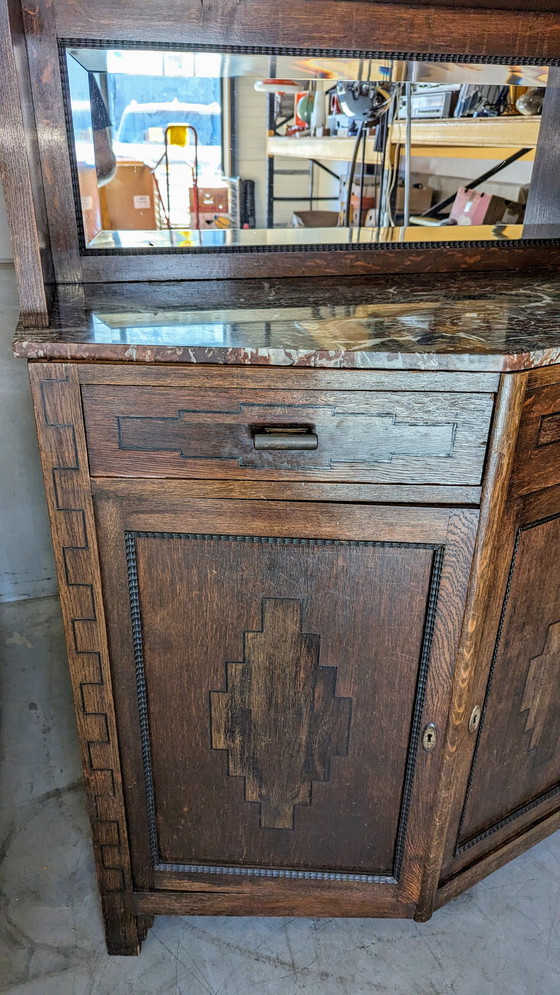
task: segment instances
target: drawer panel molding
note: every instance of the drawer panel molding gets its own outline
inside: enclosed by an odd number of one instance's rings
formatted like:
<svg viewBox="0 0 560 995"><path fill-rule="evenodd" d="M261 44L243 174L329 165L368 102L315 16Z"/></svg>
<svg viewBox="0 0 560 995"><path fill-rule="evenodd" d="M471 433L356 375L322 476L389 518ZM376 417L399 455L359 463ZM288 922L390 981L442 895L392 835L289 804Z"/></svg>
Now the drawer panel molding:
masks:
<svg viewBox="0 0 560 995"><path fill-rule="evenodd" d="M83 386L83 398L92 474L98 476L213 477L247 479L292 479L404 483L480 484L492 408L492 396L484 394L439 394L406 392L221 390L213 391L153 387L147 395L140 387ZM269 432L270 446L265 443Z"/></svg>

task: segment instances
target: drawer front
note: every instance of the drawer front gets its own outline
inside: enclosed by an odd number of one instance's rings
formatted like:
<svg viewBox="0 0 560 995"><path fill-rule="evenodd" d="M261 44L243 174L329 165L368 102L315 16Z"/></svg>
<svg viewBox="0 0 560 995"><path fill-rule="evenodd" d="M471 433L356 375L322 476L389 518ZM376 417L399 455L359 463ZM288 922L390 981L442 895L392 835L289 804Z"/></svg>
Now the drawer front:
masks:
<svg viewBox="0 0 560 995"><path fill-rule="evenodd" d="M287 480L312 480L434 484L480 484L492 408L492 394L460 393L228 389L83 385L82 392L91 471L94 476L173 477Z"/></svg>

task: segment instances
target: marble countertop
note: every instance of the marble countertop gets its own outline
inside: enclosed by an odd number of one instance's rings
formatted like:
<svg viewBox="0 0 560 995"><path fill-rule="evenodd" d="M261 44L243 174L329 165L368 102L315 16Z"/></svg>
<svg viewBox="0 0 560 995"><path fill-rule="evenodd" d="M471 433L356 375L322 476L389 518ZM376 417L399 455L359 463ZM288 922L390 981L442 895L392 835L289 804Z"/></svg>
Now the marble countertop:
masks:
<svg viewBox="0 0 560 995"><path fill-rule="evenodd" d="M206 281L62 286L55 291L50 326L42 329L17 329L14 341L15 354L29 359L290 366L375 369L430 369L497 372L527 369L560 363L560 277L552 272L518 275L509 273L392 277Z"/></svg>

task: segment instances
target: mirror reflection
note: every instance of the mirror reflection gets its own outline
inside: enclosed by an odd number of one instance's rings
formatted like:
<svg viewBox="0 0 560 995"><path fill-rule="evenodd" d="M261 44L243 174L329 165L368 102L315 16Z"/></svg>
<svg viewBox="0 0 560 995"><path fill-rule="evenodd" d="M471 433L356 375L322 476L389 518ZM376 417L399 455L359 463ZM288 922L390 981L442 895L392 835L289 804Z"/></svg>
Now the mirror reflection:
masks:
<svg viewBox="0 0 560 995"><path fill-rule="evenodd" d="M66 50L69 122L84 247L89 250L180 249L231 246L345 245L355 243L490 240L539 236L538 226L524 224L548 74L546 67L313 58L147 49L83 48Z"/></svg>

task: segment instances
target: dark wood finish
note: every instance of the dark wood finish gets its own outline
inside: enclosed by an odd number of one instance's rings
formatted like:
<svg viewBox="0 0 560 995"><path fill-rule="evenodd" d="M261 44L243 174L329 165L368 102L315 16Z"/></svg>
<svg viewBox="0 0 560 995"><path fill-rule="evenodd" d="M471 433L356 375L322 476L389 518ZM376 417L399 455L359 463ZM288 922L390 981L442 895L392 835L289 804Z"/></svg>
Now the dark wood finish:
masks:
<svg viewBox="0 0 560 995"><path fill-rule="evenodd" d="M76 371L75 367L53 364L30 366L30 375L58 577L61 604L66 633L68 657L92 830L98 881L104 913L108 948L110 953L135 954L139 949L138 925L131 903L131 874L128 837L123 799L117 737L97 552L97 543L87 465L87 457Z"/></svg>
<svg viewBox="0 0 560 995"><path fill-rule="evenodd" d="M202 5L185 5L182 0L168 0L165 19L153 3L116 8L109 0L56 0L57 28L60 36L68 38L117 38L122 41L173 42L182 44L278 46L362 51L369 47L382 52L439 53L522 58L547 59L560 57L560 26L556 13L512 10L506 15L495 10L447 6L444 15L436 8L364 2L357 0L309 0L304 5L292 0L285 0L281 7L272 0L261 0L257 6L249 0L224 0Z"/></svg>
<svg viewBox="0 0 560 995"><path fill-rule="evenodd" d="M458 807L462 806L465 786L468 777L474 743L467 727L475 702L480 701L489 666L484 666L491 650L483 641L489 627L497 624L500 608L495 593L506 584L506 567L499 568L505 523L509 520L507 498L516 439L521 418L526 386L526 375L503 375L498 395L488 453L479 525L460 646L458 654L437 804L434 816L434 831L430 855L426 864L423 895L415 917L422 920L431 915L450 823ZM485 629L481 621L487 613L490 617L490 625Z"/></svg>
<svg viewBox="0 0 560 995"><path fill-rule="evenodd" d="M311 805L313 781L331 781L331 757L348 755L352 708L352 699L336 695L337 667L319 666L320 636L303 630L303 600L271 597L261 599L262 629L243 632L243 662L226 664L226 688L210 691L210 724L212 749L228 751L227 774L244 778L244 801L259 805L259 828L295 830L295 808L300 805Z"/></svg>
<svg viewBox="0 0 560 995"><path fill-rule="evenodd" d="M363 503L405 505L479 505L481 488L477 487L434 485L353 484L349 483L290 481L254 481L248 493L244 480L223 480L191 479L180 482L180 493L192 498L312 502L333 503ZM103 490L123 497L127 493L128 478L103 478ZM160 479L145 479L145 493L155 497L161 493L162 484ZM176 496L175 482L165 484L166 491L173 500Z"/></svg>
<svg viewBox="0 0 560 995"><path fill-rule="evenodd" d="M557 225L560 221L560 200L558 196L558 175L560 167L560 133L558 125L560 118L560 68L550 68L542 111L542 118L539 130L539 139L534 162L524 218L524 226L550 224Z"/></svg>
<svg viewBox="0 0 560 995"><path fill-rule="evenodd" d="M447 390L452 374L396 374L399 391L386 391L392 373L359 376L361 390L350 390L352 373L320 370L228 370L225 388L216 370L100 368L34 364L32 375L60 577L110 950L135 953L153 913L428 916L437 905L554 828L560 801L560 739L555 691L560 650L560 586L549 565L560 557L560 486L556 460L538 477L539 490L519 495L519 481L536 445L550 452L558 445L554 375L547 371L502 376L489 444L480 525L469 588L469 572L478 517L476 510L372 504L390 493L390 485L314 482L262 480L89 478L80 397L135 395L128 417L144 416L147 397L160 410L162 395L188 396L199 409L222 412L225 395L241 403L304 399L307 405L342 397L363 414L365 401L429 402L434 417L434 396L465 411L475 396L492 405L492 392L470 394L468 374L458 374L455 390ZM398 500L442 500L454 487L408 484ZM96 571L96 534L77 530L91 524L93 489L104 582ZM469 718L476 703L483 705L481 729L469 732ZM112 674L107 667L101 589L108 621ZM421 746L425 727L433 728L434 750ZM87 456L95 473L95 427ZM90 658L94 653L101 676L93 682ZM112 775L98 787L100 765Z"/></svg>
<svg viewBox="0 0 560 995"><path fill-rule="evenodd" d="M415 906L411 903L399 903L378 897L372 900L372 885L367 893L363 887L357 886L350 888L346 884L337 894L330 882L328 888L313 888L314 881L307 884L307 894L294 898L293 887L283 890L280 882L274 882L274 889L267 887L265 882L259 882L259 886L249 894L239 893L234 889L214 893L199 889L194 894L186 891L172 892L138 892L133 895L134 904L138 911L164 915L235 915L248 916L255 915L276 916L309 915L308 909L312 903L314 917L331 917L334 903L337 910L337 915L343 917L369 917L374 913L377 918L410 918Z"/></svg>
<svg viewBox="0 0 560 995"><path fill-rule="evenodd" d="M54 0L37 0L37 2L22 5L38 143L41 159L54 268L56 281L60 283L79 283L82 278L70 162L59 65Z"/></svg>
<svg viewBox="0 0 560 995"><path fill-rule="evenodd" d="M177 888L177 876L210 885L218 880L205 865L234 863L251 876L251 867L272 867L286 889L285 869L299 869L301 880L293 873L293 908L303 909L306 874L328 879L330 872L350 875L350 883L373 888L370 909L387 905L390 891L396 904L416 899L426 830L422 823L439 754L418 750L408 816L404 830L401 797L412 751L428 719L443 730L446 705L445 676L450 684L453 655L462 615L476 512L416 509L414 522L405 509L342 506L334 517L329 506L252 501L248 484L246 500L224 501L188 499L188 483L168 481L163 505L153 482L105 481L95 487L113 654L124 663L115 677L119 718L127 743L123 756L133 796L128 798L137 887L154 888L154 861L158 888ZM279 658L288 653L300 669L300 700L310 702L303 676L320 646L312 713L294 711L277 681L267 713L249 721L242 690L243 635L253 645L270 609L277 613ZM145 770L134 667L142 644L154 787L139 793ZM262 750L268 740L286 779L280 785L292 800L260 812L253 802L279 793L271 756L263 768ZM226 765L224 693L234 694L228 729L241 751ZM416 693L417 667L426 666L426 638L432 646L422 717ZM298 726L307 743L307 777L312 783L310 797L294 752ZM431 595L439 546L444 547L437 607ZM304 636L306 665L293 649L300 641L293 625L297 613ZM140 632L134 620L136 602L147 627ZM153 789L152 850L147 811ZM176 703L177 726L169 717L169 694ZM396 619L407 611L407 628L397 631ZM402 874L396 884L398 849L402 849ZM406 606L400 601L404 570L406 574ZM123 534L128 533L128 573L124 553ZM132 610L126 593L131 578L134 593ZM381 664L385 653L394 661L389 670ZM189 681L185 683L184 659L189 659ZM398 660L409 660L411 666L395 669ZM361 580L364 569L371 581L365 589ZM308 894L306 906L311 915L315 905ZM224 873L223 886L230 889L230 877ZM376 665L367 665L373 647ZM393 691L380 687L389 678ZM282 632L293 633L284 645Z"/></svg>
<svg viewBox="0 0 560 995"><path fill-rule="evenodd" d="M560 804L560 715L558 707L558 679L560 616L560 574L550 567L560 559L560 504L556 516L521 524L517 533L505 598L473 765L457 843L457 850L461 853L514 819L547 802L556 794L556 805Z"/></svg>
<svg viewBox="0 0 560 995"><path fill-rule="evenodd" d="M196 387L220 389L225 388L301 390L402 391L413 392L422 391L460 393L492 393L499 388L500 375L496 373L382 370L356 370L288 368L250 366L218 368L196 364L166 365L163 369L151 365L135 364L125 365L85 364L77 367L79 383L88 384L152 387Z"/></svg>
<svg viewBox="0 0 560 995"><path fill-rule="evenodd" d="M20 10L17 0L0 0L0 84L7 108L4 174L25 323L46 323L50 236L56 279L66 284L52 329L21 345L22 355L108 360L109 365L33 363L30 372L51 522L100 890L110 953L137 953L155 914L365 915L428 918L434 908L560 825L560 669L560 367L502 376L488 440L497 379L494 370L558 362L558 311L542 277L532 314L519 277L502 307L488 282L449 277L444 289L455 305L446 310L434 276L421 279L414 300L396 286L377 288L378 341L371 352L337 345L340 328L332 322L326 348L282 341L268 351L256 340L216 355L172 350L162 331L142 352L127 342L102 354L91 349L91 310L106 301L113 315L129 280L195 282L131 292L129 318L142 297L145 308L205 306L207 300L273 301L285 276L346 277L372 274L558 267L560 248L527 244L408 249L104 256L80 256L57 48L60 37L176 44L363 51L364 39L382 51L539 61L560 60L559 4L538 0L530 12L517 0L440 3L346 0L168 2L163 20L153 2L115 6L106 0L38 0ZM556 224L558 69L551 70L526 224ZM252 436L267 427L317 433L317 450L256 451ZM216 291L201 280L248 277L279 277L267 290ZM457 314L473 297L475 346L456 354ZM431 356L411 329L417 309L430 316ZM327 300L356 305L355 283L330 286ZM402 354L392 328L404 305L411 334ZM246 365L362 366L363 370L239 368ZM307 281L293 300L313 300L319 291ZM449 504L477 504L483 482L481 511ZM78 287L83 277L97 284L93 291Z"/></svg>
<svg viewBox="0 0 560 995"><path fill-rule="evenodd" d="M391 248L231 253L226 252L168 254L80 255L75 204L58 59L57 39L82 39L159 44L292 48L314 51L318 49L362 52L368 41L381 51L412 55L492 57L544 61L560 58L560 23L548 7L535 11L482 9L478 7L439 7L400 3L373 3L355 0L309 0L304 4L289 0L280 7L269 0L230 0L199 5L170 0L164 20L150 2L116 7L107 1L39 0L23 7L32 88L56 278L60 283L186 279L337 275L474 271L496 269L559 268L560 248L503 242L458 248L452 245ZM14 205L14 228L19 223Z"/></svg>
<svg viewBox="0 0 560 995"><path fill-rule="evenodd" d="M463 730L463 750L455 771L455 793L441 876L442 883L453 882L452 893L463 891L462 873L470 883L480 870L480 877L503 861L500 855L503 846L512 856L524 848L524 835L537 825L556 825L550 818L560 805L560 767L557 683L556 622L560 613L560 590L555 565L560 551L560 494L558 461L549 461L547 474L541 474L538 485L544 489L518 498L518 475L532 458L532 447L527 445L527 438L536 436L535 411L547 410L547 393L554 388L543 370L541 392L536 387L539 378L535 375L521 407L521 424L517 441L511 439L508 462L513 468L510 491L500 521L497 547L491 552L494 587L488 593L479 624L479 665L469 693L465 724L476 702L481 706L481 723L477 734ZM485 498L480 511L484 521Z"/></svg>
<svg viewBox="0 0 560 995"><path fill-rule="evenodd" d="M493 398L485 394L334 391L212 390L153 387L147 394L142 387L83 386L82 390L91 472L95 476L221 477L225 478L335 480L379 482L480 484ZM290 429L299 427L318 439L315 449L264 449L256 447L255 440L267 427ZM317 387L322 377L317 372Z"/></svg>
<svg viewBox="0 0 560 995"><path fill-rule="evenodd" d="M528 373L527 386L529 390L554 384L560 384L560 365L555 365L545 368L532 370Z"/></svg>
<svg viewBox="0 0 560 995"><path fill-rule="evenodd" d="M437 893L436 898L435 908L440 908L472 886L508 862L560 829L560 810L544 818L508 842L504 843L469 866L458 875L447 880L442 884Z"/></svg>
<svg viewBox="0 0 560 995"><path fill-rule="evenodd" d="M523 421L516 456L513 478L514 493L523 494L540 490L558 482L558 468L560 464L560 383L528 391L525 402Z"/></svg>
<svg viewBox="0 0 560 995"><path fill-rule="evenodd" d="M206 253L103 255L88 255L81 258L82 277L85 282L97 283L138 281L203 280L293 277L298 276L315 277L387 274L484 273L497 270L525 272L529 269L558 271L560 264L560 247L554 244L535 246L528 240L522 243L499 241L459 248L448 242L440 246L428 244L415 248L393 248L380 245L374 249L346 250L251 252L240 253L221 251Z"/></svg>
<svg viewBox="0 0 560 995"><path fill-rule="evenodd" d="M45 208L33 119L30 83L20 7L16 0L0 0L0 102L2 109L0 172L10 226L14 261L18 282L21 310L21 320L24 326L44 326L48 324L48 300L44 284L52 279L49 235L45 217Z"/></svg>

